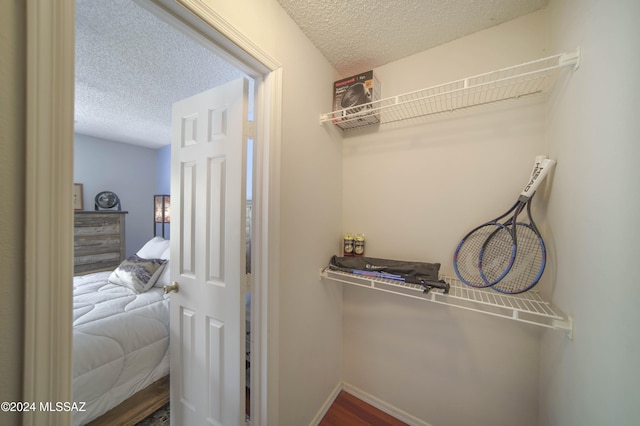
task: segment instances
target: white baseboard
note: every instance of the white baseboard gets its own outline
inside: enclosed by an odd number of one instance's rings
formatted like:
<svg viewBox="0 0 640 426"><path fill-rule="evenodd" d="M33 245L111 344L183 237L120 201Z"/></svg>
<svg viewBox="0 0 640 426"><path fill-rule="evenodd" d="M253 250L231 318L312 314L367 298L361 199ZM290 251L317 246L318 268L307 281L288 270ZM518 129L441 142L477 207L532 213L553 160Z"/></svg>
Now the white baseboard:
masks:
<svg viewBox="0 0 640 426"><path fill-rule="evenodd" d="M333 390L325 401L321 408L310 423L309 426L318 426L320 422L324 417L335 400L343 388L343 383L339 382Z"/></svg>
<svg viewBox="0 0 640 426"><path fill-rule="evenodd" d="M378 398L348 383L344 382L342 384L342 389L361 400L411 426L431 426L430 424Z"/></svg>
<svg viewBox="0 0 640 426"><path fill-rule="evenodd" d="M331 393L319 411L311 422L309 426L317 426L326 414L338 395L343 390L378 409L411 426L433 426L428 423L415 417L408 413L360 389L346 382L340 382Z"/></svg>

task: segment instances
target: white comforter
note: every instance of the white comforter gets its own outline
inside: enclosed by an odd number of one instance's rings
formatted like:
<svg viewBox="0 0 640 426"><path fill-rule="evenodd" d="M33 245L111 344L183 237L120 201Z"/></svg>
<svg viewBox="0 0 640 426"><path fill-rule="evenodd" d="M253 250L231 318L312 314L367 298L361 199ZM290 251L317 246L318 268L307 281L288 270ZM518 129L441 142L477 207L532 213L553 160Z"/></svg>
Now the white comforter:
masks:
<svg viewBox="0 0 640 426"><path fill-rule="evenodd" d="M73 339L73 393L75 402L85 402L85 412L74 413L74 425L84 424L114 407L135 393L169 373L169 300L161 288L153 288L145 293L137 294L125 287L108 283L109 271L74 278Z"/></svg>

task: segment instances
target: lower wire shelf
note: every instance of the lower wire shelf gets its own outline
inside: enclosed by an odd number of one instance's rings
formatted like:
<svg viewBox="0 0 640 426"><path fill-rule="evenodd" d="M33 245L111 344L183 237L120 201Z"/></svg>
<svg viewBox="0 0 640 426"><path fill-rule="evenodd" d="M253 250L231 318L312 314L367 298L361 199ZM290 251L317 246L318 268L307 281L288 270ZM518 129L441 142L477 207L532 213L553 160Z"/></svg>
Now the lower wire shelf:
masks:
<svg viewBox="0 0 640 426"><path fill-rule="evenodd" d="M513 320L552 329L565 331L570 339L572 338L573 324L573 319L560 311L549 302L543 300L535 289L516 295L508 295L497 292L489 288L477 288L466 285L456 278L448 277L442 277L450 286L449 291L446 295L442 290L435 289L425 292L425 288L421 285L386 279L359 275L328 269L321 270L321 277L335 281L412 298L420 299Z"/></svg>

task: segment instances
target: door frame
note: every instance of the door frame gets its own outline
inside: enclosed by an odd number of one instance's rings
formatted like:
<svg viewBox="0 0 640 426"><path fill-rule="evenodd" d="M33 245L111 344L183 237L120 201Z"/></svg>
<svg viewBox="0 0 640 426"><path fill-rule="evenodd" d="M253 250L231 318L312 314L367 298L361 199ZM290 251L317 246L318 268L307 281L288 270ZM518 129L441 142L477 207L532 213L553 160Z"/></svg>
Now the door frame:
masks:
<svg viewBox="0 0 640 426"><path fill-rule="evenodd" d="M26 152L25 299L25 320L23 388L24 401L72 401L72 295L71 284L73 277L73 211L72 207L74 92L75 0L27 0ZM255 102L257 121L254 225L252 259L252 275L257 303L252 305L252 313L260 326L252 345L260 355L254 367L251 425L278 424L278 313L280 161L282 94L282 65L226 21L202 0L140 0L143 6L163 11L182 22L182 29L203 36L226 60L261 79ZM60 412L55 416L43 411L24 412L23 424L67 425L71 423L71 412Z"/></svg>

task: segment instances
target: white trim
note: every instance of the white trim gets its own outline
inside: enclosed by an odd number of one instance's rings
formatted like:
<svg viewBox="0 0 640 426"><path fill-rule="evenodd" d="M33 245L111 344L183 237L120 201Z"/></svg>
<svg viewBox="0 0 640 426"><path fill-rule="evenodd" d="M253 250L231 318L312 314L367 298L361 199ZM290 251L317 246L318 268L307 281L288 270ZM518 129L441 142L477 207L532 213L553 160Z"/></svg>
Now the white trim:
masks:
<svg viewBox="0 0 640 426"><path fill-rule="evenodd" d="M217 31L222 37L216 37L215 42L220 47L231 53L233 58L253 62L258 61L266 68L264 71L273 71L280 68L281 64L258 46L241 32L234 27L221 16L206 2L202 0L175 0L197 17L201 19L211 27ZM239 47L243 52L238 52Z"/></svg>
<svg viewBox="0 0 640 426"><path fill-rule="evenodd" d="M340 393L343 389L343 382L339 382L336 386L325 401L322 406L318 412L314 417L308 426L318 426L321 421L327 413L334 402Z"/></svg>
<svg viewBox="0 0 640 426"><path fill-rule="evenodd" d="M27 130L25 262L25 317L24 401L37 403L51 401L72 401L72 295L71 284L73 273L73 213L72 204L73 160L74 55L74 26L75 0L27 0ZM71 423L71 412L62 412L55 414L37 410L23 413L23 425L66 425Z"/></svg>
<svg viewBox="0 0 640 426"><path fill-rule="evenodd" d="M318 426L333 404L342 390L374 407L411 426L432 426L432 425L366 392L361 389L346 382L342 381L336 385L323 404L320 409L309 424L309 426Z"/></svg>
<svg viewBox="0 0 640 426"><path fill-rule="evenodd" d="M344 381L342 385L344 391L373 406L378 409L411 426L431 426L430 424L374 396Z"/></svg>
<svg viewBox="0 0 640 426"><path fill-rule="evenodd" d="M262 382L260 386L262 398L260 409L261 422L253 425L274 425L279 424L279 297L280 234L280 193L281 139L283 72L282 68L277 68L265 78L264 105L269 106L262 114L264 121L260 130L270 140L260 148L264 150L261 154L263 170L257 175L263 180L256 186L261 201L260 216L262 228L258 228L260 235L258 242L261 248L260 253L266 254L259 263L262 280L259 284L264 292L261 301L261 329L259 334L262 344L260 365L265 367L261 372L260 377Z"/></svg>
<svg viewBox="0 0 640 426"><path fill-rule="evenodd" d="M205 47L211 48L213 43L214 53L254 78L257 71L262 77L280 68L281 64L234 27L215 11L212 7L202 0L134 0L137 4L151 11L157 16L163 19L170 17L171 24L177 29L183 31L196 41L205 40Z"/></svg>

